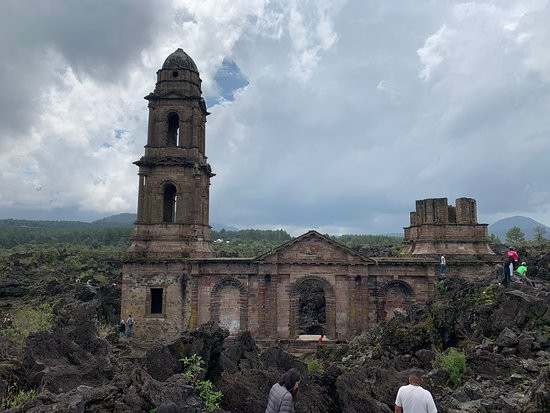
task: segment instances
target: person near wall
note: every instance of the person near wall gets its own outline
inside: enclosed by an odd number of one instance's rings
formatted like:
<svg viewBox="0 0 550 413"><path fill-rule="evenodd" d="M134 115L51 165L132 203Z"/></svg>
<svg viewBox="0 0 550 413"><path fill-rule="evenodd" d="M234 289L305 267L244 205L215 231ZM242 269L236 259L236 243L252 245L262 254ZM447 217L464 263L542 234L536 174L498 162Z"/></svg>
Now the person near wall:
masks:
<svg viewBox="0 0 550 413"><path fill-rule="evenodd" d="M447 271L446 260L444 255L441 255L440 260L440 274L441 276L445 276Z"/></svg>
<svg viewBox="0 0 550 413"><path fill-rule="evenodd" d="M422 383L422 375L416 371L412 371L409 375L408 380L409 384L399 388L395 402L395 413L437 413L437 409L431 393L427 390L421 387Z"/></svg>
<svg viewBox="0 0 550 413"><path fill-rule="evenodd" d="M293 368L284 373L279 382L274 384L271 389L269 394L267 407L265 413L294 413L294 404L300 383L301 377L300 373L297 369Z"/></svg>
<svg viewBox="0 0 550 413"><path fill-rule="evenodd" d="M125 320L121 320L121 321L119 325L119 337L124 337L126 332L126 325L124 321Z"/></svg>
<svg viewBox="0 0 550 413"><path fill-rule="evenodd" d="M126 322L126 333L127 337L132 337L134 333L134 321L131 314L130 314Z"/></svg>
<svg viewBox="0 0 550 413"><path fill-rule="evenodd" d="M319 337L317 341L318 345L322 345L324 340L324 336L325 337L323 333L321 333L321 335Z"/></svg>

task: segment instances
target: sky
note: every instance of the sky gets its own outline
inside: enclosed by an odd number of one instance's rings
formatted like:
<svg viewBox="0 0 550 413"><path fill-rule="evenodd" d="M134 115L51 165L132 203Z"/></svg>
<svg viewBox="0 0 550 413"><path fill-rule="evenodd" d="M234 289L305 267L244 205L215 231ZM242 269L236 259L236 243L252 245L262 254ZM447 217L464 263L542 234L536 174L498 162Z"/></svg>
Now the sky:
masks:
<svg viewBox="0 0 550 413"><path fill-rule="evenodd" d="M196 61L203 83L203 93L210 110L206 130L207 154L214 173L211 186L210 221L243 228L283 228L295 235L313 229L332 234L402 232L417 199L446 196L451 204L460 196L476 198L479 222L490 223L507 216L524 215L550 225L550 23L550 1L338 0L11 0L0 2L0 184L0 218L91 220L123 212L135 212L137 199L137 167L131 163L142 156L146 142L147 102L142 98L154 89L156 73L167 56L180 46Z"/></svg>

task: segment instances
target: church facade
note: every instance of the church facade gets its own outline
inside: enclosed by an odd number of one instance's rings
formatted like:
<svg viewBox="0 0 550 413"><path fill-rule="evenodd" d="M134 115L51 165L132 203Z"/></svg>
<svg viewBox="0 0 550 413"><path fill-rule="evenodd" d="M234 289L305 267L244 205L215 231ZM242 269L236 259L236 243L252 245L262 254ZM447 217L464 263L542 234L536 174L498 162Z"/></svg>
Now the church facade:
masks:
<svg viewBox="0 0 550 413"><path fill-rule="evenodd" d="M167 340L210 320L228 329L232 335L247 330L258 340L295 339L302 333L300 310L308 298L304 291L315 288L323 303L323 331L329 339L345 340L373 327L410 303L423 303L433 295L435 282L439 274L438 254L447 254L450 276L479 277L490 273L494 255L488 245L487 225L477 223L475 199L459 198L455 207L447 205L446 198L417 201L417 210L411 214L411 227L405 228L404 255L398 258L372 258L366 257L314 231L310 231L259 257L247 258L218 258L214 256L209 221L209 180L214 176L205 154L205 126L208 113L201 92L201 81L195 62L180 48L168 57L158 72L155 90L147 96L149 111L148 135L144 156L134 163L139 167L138 211L132 243L123 268L121 311L124 318L132 314L136 324L136 335L149 340Z"/></svg>

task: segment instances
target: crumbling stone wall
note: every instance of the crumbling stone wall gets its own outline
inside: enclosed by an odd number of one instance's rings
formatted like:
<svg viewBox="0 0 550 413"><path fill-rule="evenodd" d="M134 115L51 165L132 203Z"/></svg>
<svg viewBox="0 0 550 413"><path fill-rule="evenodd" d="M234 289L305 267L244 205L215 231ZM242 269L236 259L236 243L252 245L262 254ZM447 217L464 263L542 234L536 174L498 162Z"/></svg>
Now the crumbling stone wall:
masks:
<svg viewBox="0 0 550 413"><path fill-rule="evenodd" d="M457 199L454 206L448 205L447 198L430 198L416 201L416 210L410 213L410 226L404 229L404 241L405 247L402 254L409 255L444 255L448 256L459 255L473 255L490 256L494 254L489 245L488 224L478 224L476 201L470 198L461 198Z"/></svg>

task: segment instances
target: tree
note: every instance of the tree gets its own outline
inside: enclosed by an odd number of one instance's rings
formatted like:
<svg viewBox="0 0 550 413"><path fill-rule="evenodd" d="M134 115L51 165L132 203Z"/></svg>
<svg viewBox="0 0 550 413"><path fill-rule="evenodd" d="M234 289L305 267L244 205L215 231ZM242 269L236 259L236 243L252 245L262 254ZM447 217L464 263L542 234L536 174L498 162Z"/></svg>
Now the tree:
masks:
<svg viewBox="0 0 550 413"><path fill-rule="evenodd" d="M544 236L546 232L546 228L544 226L540 225L533 228L534 234L534 241L538 244L543 244L545 240L545 238Z"/></svg>
<svg viewBox="0 0 550 413"><path fill-rule="evenodd" d="M520 243L525 242L525 235L522 231L520 227L516 226L515 226L510 229L510 230L506 232L506 241L507 243L516 244Z"/></svg>
<svg viewBox="0 0 550 413"><path fill-rule="evenodd" d="M490 239L490 243L495 244L500 244L502 243L499 237L496 235L492 233L491 232Z"/></svg>

